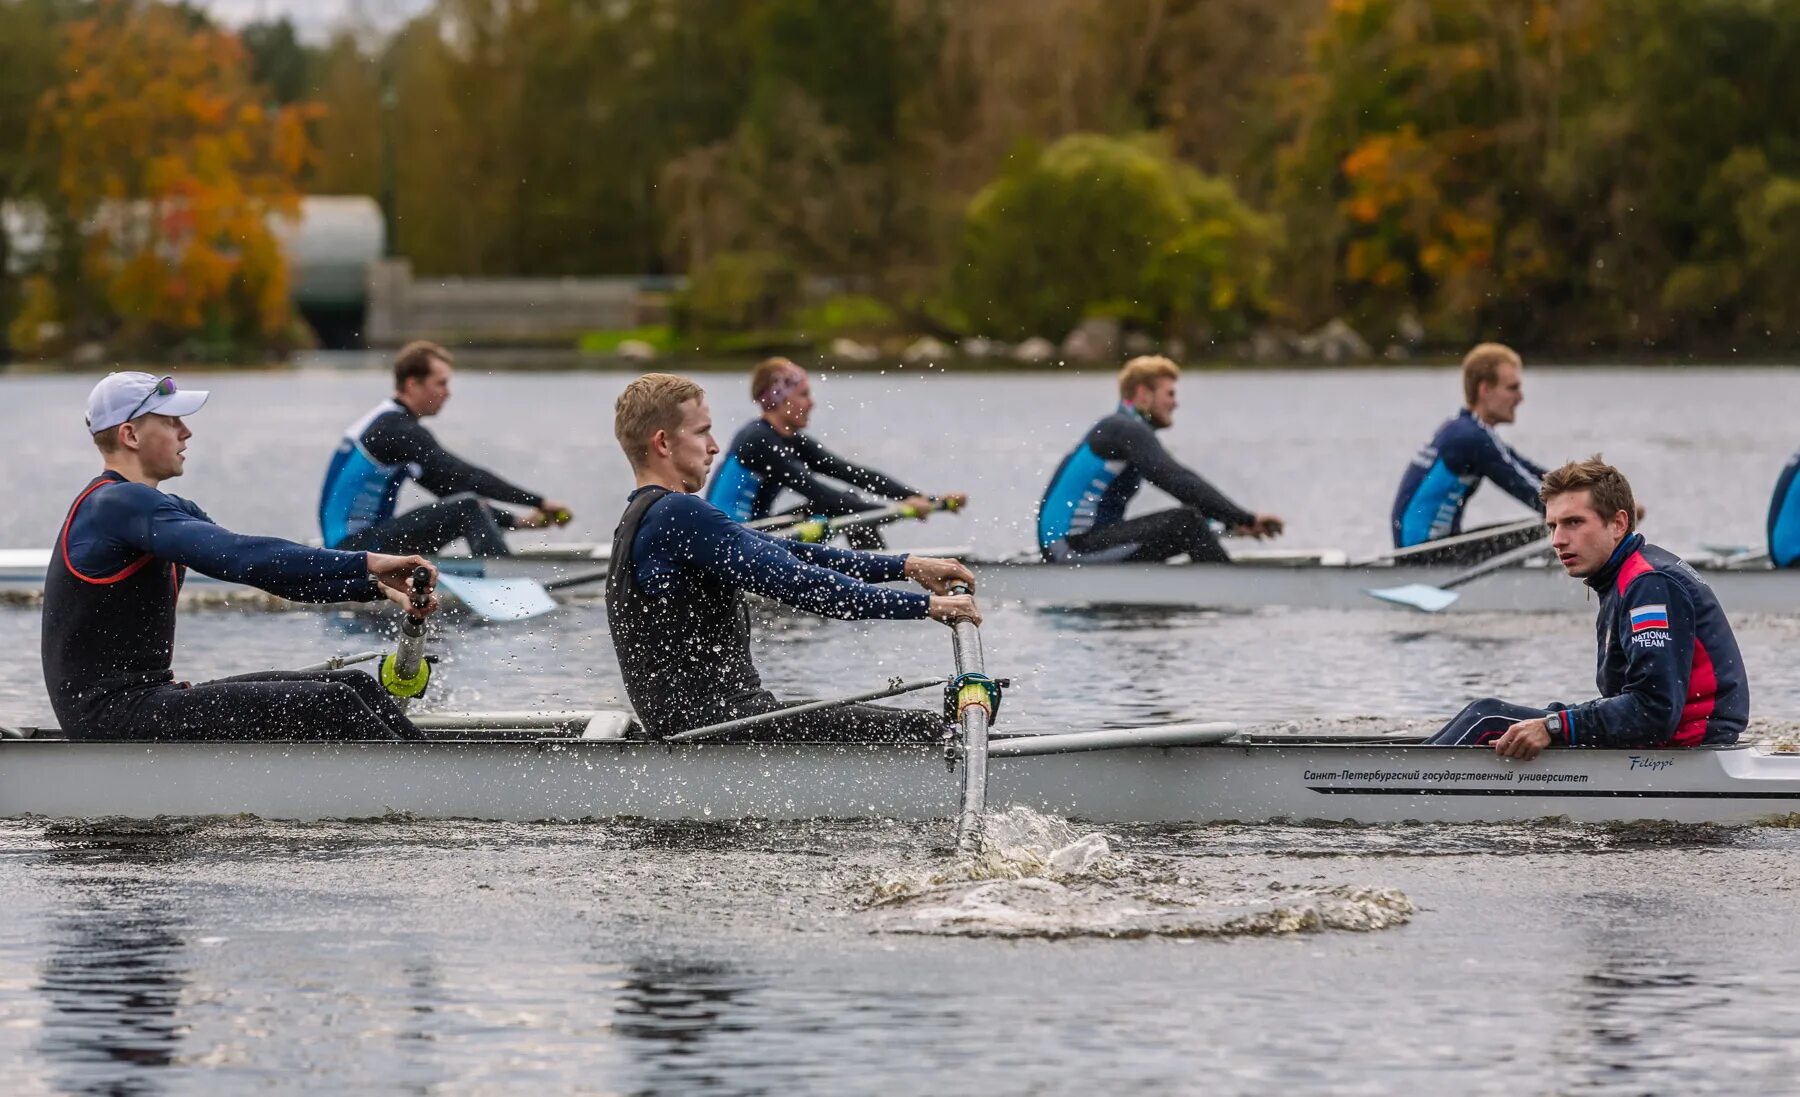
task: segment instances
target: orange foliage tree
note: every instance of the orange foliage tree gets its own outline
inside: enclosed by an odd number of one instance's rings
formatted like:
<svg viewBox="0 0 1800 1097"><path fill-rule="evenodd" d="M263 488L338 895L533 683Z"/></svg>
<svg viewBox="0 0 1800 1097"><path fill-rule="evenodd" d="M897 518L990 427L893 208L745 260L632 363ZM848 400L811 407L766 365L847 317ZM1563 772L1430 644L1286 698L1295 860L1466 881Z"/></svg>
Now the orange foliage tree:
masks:
<svg viewBox="0 0 1800 1097"><path fill-rule="evenodd" d="M273 108L250 76L246 53L235 35L203 26L175 8L120 0L67 27L63 83L47 95L41 121L58 154L57 187L82 238L80 282L103 316L86 318L125 348L162 349L188 344L214 354L283 345L293 329L288 270L269 218L297 216L300 196L296 181L314 154L306 129L318 110L310 105Z"/></svg>

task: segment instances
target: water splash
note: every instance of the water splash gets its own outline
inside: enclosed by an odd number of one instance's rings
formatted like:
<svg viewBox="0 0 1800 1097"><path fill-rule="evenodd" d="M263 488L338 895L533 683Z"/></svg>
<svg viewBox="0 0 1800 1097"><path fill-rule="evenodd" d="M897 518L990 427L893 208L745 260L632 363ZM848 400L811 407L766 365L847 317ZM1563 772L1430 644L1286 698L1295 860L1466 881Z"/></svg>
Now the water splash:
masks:
<svg viewBox="0 0 1800 1097"><path fill-rule="evenodd" d="M878 914L878 930L891 933L1040 939L1177 937L1182 938L1275 935L1331 929L1369 931L1406 924L1416 907L1398 890L1350 885L1297 885L1232 875L1228 862L1197 873L1191 859L1116 852L1113 838L1097 832L1080 833L1066 821L1017 807L987 817L980 852L912 872L867 881L859 905Z"/></svg>

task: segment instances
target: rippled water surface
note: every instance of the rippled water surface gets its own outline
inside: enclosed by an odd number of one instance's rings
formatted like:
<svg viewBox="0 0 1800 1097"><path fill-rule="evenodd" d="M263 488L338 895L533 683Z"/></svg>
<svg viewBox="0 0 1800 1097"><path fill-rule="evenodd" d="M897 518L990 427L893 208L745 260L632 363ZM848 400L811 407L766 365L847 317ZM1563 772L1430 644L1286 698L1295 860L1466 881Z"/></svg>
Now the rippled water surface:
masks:
<svg viewBox="0 0 1800 1097"><path fill-rule="evenodd" d="M1363 1092L1784 1092L1799 1066L1793 831L1613 831L1571 827L1322 829L1244 828L1129 830L1112 836L1113 860L1131 860L1122 884L1094 878L987 895L949 890L910 910L870 906L871 880L906 880L944 865L948 832L936 827L383 824L299 826L226 821L115 833L99 828L0 825L7 916L0 924L0 1074L10 1093L446 1092L811 1093ZM1045 908L1050 925L1116 916L1156 883L1180 897L1191 936L1017 938L1014 928ZM1409 918L1368 933L1309 928L1305 916L1347 891L1400 893L1419 907ZM1206 928L1273 907L1293 916L1220 933ZM931 908L959 908L963 925Z"/></svg>
<svg viewBox="0 0 1800 1097"><path fill-rule="evenodd" d="M1117 828L1103 835L1053 820L1008 817L1014 844L988 862L957 862L947 826L597 823L565 826L388 821L298 825L253 820L0 822L0 1092L118 1094L288 1092L902 1093L1301 1092L1663 1093L1785 1091L1800 1069L1795 830L1643 827ZM1592 691L1592 621L1582 614L1419 617L1390 612L1005 609L983 628L990 671L1016 679L1002 720L1016 727L1069 728L1193 719L1429 722L1481 694L1578 700ZM1191 374L1170 445L1245 503L1286 514L1296 543L1380 549L1394 481L1412 450L1456 403L1451 372ZM1545 463L1601 449L1627 467L1652 511L1649 534L1673 547L1757 539L1769 489L1788 453L1800 374L1783 370L1531 371L1517 444ZM818 433L931 490L970 490L972 513L899 531L906 544L969 543L993 553L1021 549L1049 466L1110 400L1104 376L915 376L910 372L825 379ZM195 418L190 473L173 486L234 528L304 537L335 432L382 394L379 374L207 374L215 402ZM624 469L609 432L617 375L463 373L439 433L470 454L576 506L575 538L605 537L621 503ZM526 627L446 629L433 709L583 707L620 692L601 606L581 601ZM948 633L930 623L856 625L779 616L762 621L758 657L776 690L817 695L948 667ZM44 545L95 461L78 423L86 378L0 376L9 419L32 446L0 515L0 546ZM211 610L182 615L178 672L195 680L381 645L380 625L357 617ZM1800 721L1799 620L1744 614L1736 620L1761 721ZM45 723L34 610L0 608L0 723ZM719 423L746 418L740 375L705 375ZM1517 513L1489 489L1475 518Z"/></svg>

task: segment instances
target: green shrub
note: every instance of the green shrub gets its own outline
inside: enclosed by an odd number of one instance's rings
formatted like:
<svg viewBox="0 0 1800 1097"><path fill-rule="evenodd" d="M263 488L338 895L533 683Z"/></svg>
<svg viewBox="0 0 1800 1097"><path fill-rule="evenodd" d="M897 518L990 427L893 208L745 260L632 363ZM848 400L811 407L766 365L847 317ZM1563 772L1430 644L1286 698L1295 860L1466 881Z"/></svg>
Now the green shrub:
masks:
<svg viewBox="0 0 1800 1097"><path fill-rule="evenodd" d="M659 353L668 353L676 347L676 336L669 325L649 325L635 328L601 330L584 333L577 342L580 353L602 355L615 353L623 342L634 340L647 343Z"/></svg>
<svg viewBox="0 0 1800 1097"><path fill-rule="evenodd" d="M688 284L670 303L674 329L704 342L712 337L732 333L785 330L802 300L802 273L786 257L766 252L728 252L719 254L690 273Z"/></svg>
<svg viewBox="0 0 1800 1097"><path fill-rule="evenodd" d="M900 329L900 321L894 310L878 299L859 295L838 295L802 309L794 316L793 326L800 337L814 342L841 336L869 336L893 333Z"/></svg>
<svg viewBox="0 0 1800 1097"><path fill-rule="evenodd" d="M998 178L974 197L965 213L959 259L952 281L953 307L970 332L1012 338L1036 334L1059 338L1088 315L1108 315L1151 328L1174 331L1200 325L1225 334L1246 328L1266 309L1275 226L1239 200L1228 183L1212 179L1179 162L1155 138L1075 134L1039 151L1016 154Z"/></svg>

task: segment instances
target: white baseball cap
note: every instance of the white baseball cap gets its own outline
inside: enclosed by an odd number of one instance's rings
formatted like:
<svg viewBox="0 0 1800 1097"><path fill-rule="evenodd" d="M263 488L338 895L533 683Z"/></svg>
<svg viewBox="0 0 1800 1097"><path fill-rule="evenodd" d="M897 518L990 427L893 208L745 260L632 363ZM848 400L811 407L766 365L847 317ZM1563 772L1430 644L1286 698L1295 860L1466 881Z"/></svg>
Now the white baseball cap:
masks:
<svg viewBox="0 0 1800 1097"><path fill-rule="evenodd" d="M194 390L180 391L172 376L158 377L144 372L122 371L110 373L93 388L88 399L86 419L89 432L96 434L125 423L141 415L154 413L172 417L186 416L199 410L209 398L209 391Z"/></svg>

